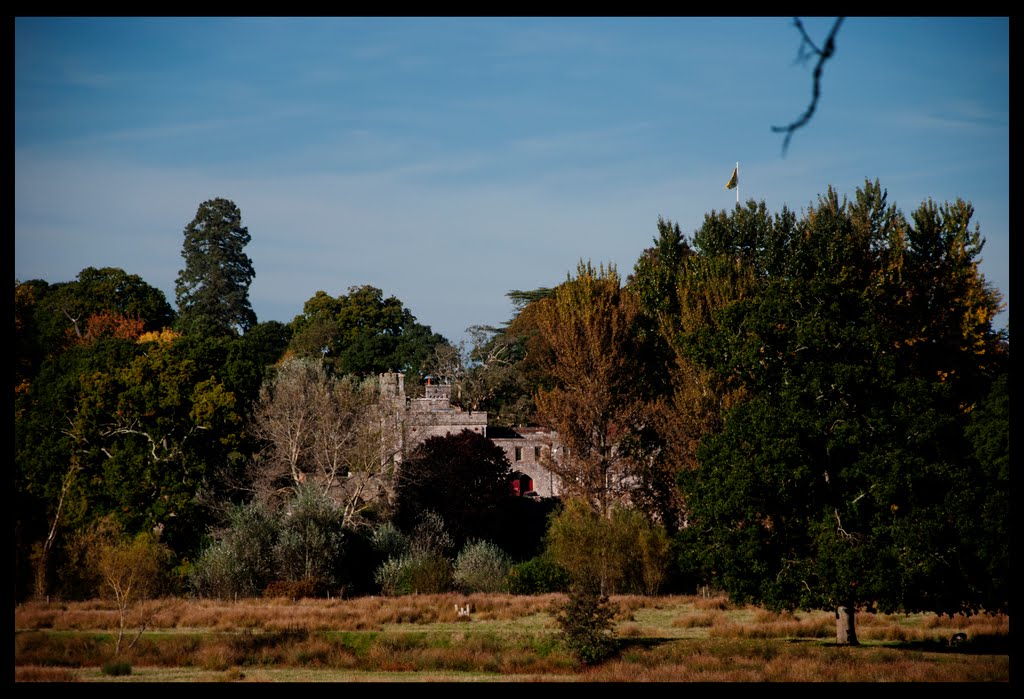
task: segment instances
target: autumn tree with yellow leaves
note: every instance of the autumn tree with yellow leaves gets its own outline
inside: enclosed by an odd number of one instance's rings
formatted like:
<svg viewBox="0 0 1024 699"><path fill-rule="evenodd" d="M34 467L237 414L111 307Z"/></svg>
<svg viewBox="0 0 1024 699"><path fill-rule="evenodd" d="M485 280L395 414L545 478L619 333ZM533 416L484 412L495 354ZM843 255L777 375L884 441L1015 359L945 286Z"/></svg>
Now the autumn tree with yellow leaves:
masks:
<svg viewBox="0 0 1024 699"><path fill-rule="evenodd" d="M629 501L630 492L640 484L637 475L638 462L634 441L644 421L644 406L637 377L638 344L637 325L640 309L636 296L623 287L614 265L596 267L580 262L576 275L555 289L553 295L537 302L537 326L547 351L541 355L554 387L537 391L536 400L539 422L558 431L563 450L558 458L549 459L549 466L561 479L564 492L585 498L598 513L606 514L613 503Z"/></svg>

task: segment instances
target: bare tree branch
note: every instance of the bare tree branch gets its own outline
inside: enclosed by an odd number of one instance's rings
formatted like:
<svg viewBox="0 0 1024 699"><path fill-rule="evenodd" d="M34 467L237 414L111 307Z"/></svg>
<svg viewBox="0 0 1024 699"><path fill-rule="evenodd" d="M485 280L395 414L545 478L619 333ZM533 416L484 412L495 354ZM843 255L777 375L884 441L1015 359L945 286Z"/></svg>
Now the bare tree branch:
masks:
<svg viewBox="0 0 1024 699"><path fill-rule="evenodd" d="M818 61L813 72L812 100L806 111L799 118L788 125L771 127L773 132L785 134L783 145L783 155L787 150L792 136L795 131L805 125L812 117L816 109L820 94L820 80L824 64L834 54L835 46L834 39L844 18L838 16L825 42L824 46L820 49L812 42L799 18L794 18L794 22L802 38L798 53L797 62L804 62L812 56L818 56Z"/></svg>

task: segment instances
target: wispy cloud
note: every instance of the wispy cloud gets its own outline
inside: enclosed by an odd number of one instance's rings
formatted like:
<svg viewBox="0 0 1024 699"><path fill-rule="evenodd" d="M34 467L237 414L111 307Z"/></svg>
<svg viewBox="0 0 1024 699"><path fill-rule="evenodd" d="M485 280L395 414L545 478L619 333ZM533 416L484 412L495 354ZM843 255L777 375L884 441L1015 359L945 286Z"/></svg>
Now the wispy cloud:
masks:
<svg viewBox="0 0 1024 699"><path fill-rule="evenodd" d="M990 133L1005 132L1009 124L1009 111L994 110L976 102L953 102L926 110L901 110L893 115L892 122L896 125L908 128L919 128L968 132L976 131Z"/></svg>

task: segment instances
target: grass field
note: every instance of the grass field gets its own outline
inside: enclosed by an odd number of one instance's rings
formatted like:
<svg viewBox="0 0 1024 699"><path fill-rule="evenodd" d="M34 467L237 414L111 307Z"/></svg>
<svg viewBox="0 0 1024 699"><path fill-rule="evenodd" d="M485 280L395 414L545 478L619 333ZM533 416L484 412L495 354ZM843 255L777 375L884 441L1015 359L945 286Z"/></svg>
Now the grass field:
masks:
<svg viewBox="0 0 1024 699"><path fill-rule="evenodd" d="M580 666L562 646L551 606L565 599L560 595L532 596L447 594L326 600L255 599L232 601L173 599L141 602L132 609L120 656L114 657L119 618L111 601L24 603L15 608L15 681L23 682L601 682L1010 682L1010 624L1007 615L958 616L857 614L858 647L836 646L834 616L828 612L775 613L754 607L732 605L725 597L615 597L617 652L611 659L593 667ZM949 639L960 631L968 640L954 645ZM458 616L457 606L471 607L470 617Z"/></svg>

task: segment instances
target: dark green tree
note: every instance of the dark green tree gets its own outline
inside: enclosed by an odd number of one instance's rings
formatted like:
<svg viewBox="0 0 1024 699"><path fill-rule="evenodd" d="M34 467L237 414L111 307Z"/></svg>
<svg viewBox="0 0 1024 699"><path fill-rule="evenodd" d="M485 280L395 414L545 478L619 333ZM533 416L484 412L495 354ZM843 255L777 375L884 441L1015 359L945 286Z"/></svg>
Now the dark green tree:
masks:
<svg viewBox="0 0 1024 699"><path fill-rule="evenodd" d="M432 357L438 344L447 344L447 340L416 320L415 316L395 296L385 298L380 289L367 285L350 287L348 293L333 297L320 290L305 303L302 314L293 319L291 326L293 333L290 349L299 357L321 357L336 375L352 374L366 377L389 371L399 371L418 375L422 378L423 369ZM407 380L407 385L419 383Z"/></svg>
<svg viewBox="0 0 1024 699"><path fill-rule="evenodd" d="M37 373L45 355L44 344L37 326L36 314L38 309L38 301L46 292L49 286L45 281L35 280L23 283L16 282L14 292L14 368L13 387L15 395L26 390Z"/></svg>
<svg viewBox="0 0 1024 699"><path fill-rule="evenodd" d="M634 267L634 271L627 280L627 286L637 296L642 309L644 332L660 340L659 323L678 312L678 301L675 292L676 282L682 263L694 254L677 224L659 217L657 224L658 235L654 240L654 245L643 252Z"/></svg>
<svg viewBox="0 0 1024 699"><path fill-rule="evenodd" d="M419 444L401 464L395 492L395 521L402 530L410 531L427 512L434 512L442 518L458 549L470 538L490 540L505 549L503 543L509 532L496 531L502 509L511 499L511 467L502 449L489 439L468 429L458 433L431 437Z"/></svg>
<svg viewBox="0 0 1024 699"><path fill-rule="evenodd" d="M655 438L647 452L652 464L663 473L675 474L695 467L697 445L701 438L720 429L724 411L741 399L745 389L734 377L719 375L691 359L683 341L691 333L717 327L716 311L753 293L756 283L756 266L749 258L759 247L753 241L738 241L745 229L752 228L767 240L786 235L793 217L786 211L772 219L762 206L736 210L733 218L713 213L697 233L706 253L697 255L678 238L678 231L666 225L660 225L661 235L654 248L648 250L637 264L631 283L642 300L643 322L656 328L663 342L653 341L653 365L649 372L654 375L651 422Z"/></svg>
<svg viewBox="0 0 1024 699"><path fill-rule="evenodd" d="M540 287L530 290L510 290L506 295L512 303L515 309L516 315L532 303L548 297L552 296L554 292L554 288L548 287Z"/></svg>
<svg viewBox="0 0 1024 699"><path fill-rule="evenodd" d="M93 472L83 450L95 453L96 449L79 436L75 421L81 409L79 399L82 380L109 370L111 366L132 361L138 350L137 343L114 339L86 345L77 345L43 362L38 374L29 386L15 397L15 520L17 573L16 586L20 597L29 594L47 596L54 571L51 561L63 542L65 532L86 527L91 518L98 518L102 514L90 510L85 493L92 483L101 481L101 475Z"/></svg>
<svg viewBox="0 0 1024 699"><path fill-rule="evenodd" d="M1011 588L1010 574L1012 567L1008 526L1011 520L1010 429L1009 367L1008 363L992 384L991 391L970 414L966 434L975 472L970 475L971 479L996 485L987 492L971 488L964 494L971 499L962 504L958 515L965 530L968 543L962 548L966 568L982 572L976 579L976 588L971 595L982 600L981 607L988 609L1009 609L1008 593Z"/></svg>
<svg viewBox="0 0 1024 699"><path fill-rule="evenodd" d="M106 374L96 375L82 385L80 429L99 450L95 464L104 471L106 488L96 495L107 508L119 508L128 532L158 526L167 528L163 539L182 555L193 552L208 517L196 496L200 488L210 485L217 468L233 461L240 470L244 462L240 450L244 443L244 419L238 408L236 396L218 376L226 352L220 344L186 339L165 343L145 343L142 354L126 365L119 366Z"/></svg>
<svg viewBox="0 0 1024 699"><path fill-rule="evenodd" d="M217 198L201 203L194 218L185 228L182 255L186 265L178 274L175 287L178 312L177 328L188 335L207 336L236 335L247 331L258 321L249 301L249 287L255 275L250 259L243 250L251 240L247 228L241 225L241 212L231 200Z"/></svg>
<svg viewBox="0 0 1024 699"><path fill-rule="evenodd" d="M223 363L218 375L236 396L239 402L239 413L249 415L253 404L258 397L260 388L271 369L285 354L291 334L287 325L277 321L266 321L253 326L244 336L233 338L223 338L211 341L211 346L218 346L223 354Z"/></svg>
<svg viewBox="0 0 1024 699"><path fill-rule="evenodd" d="M975 239L958 204L936 219L927 204L915 214L916 228L889 205L878 183L867 182L850 203L830 190L793 225L787 212L773 220L752 202L727 216L710 214L694 239L698 255L740 262L753 274L754 289L710 311L710 322L690 331L679 341L692 360L714 373L723 384L742 386L747 397L726 411L721 429L704 436L697 451L699 467L680 476L691 523L683 535L715 581L737 599L774 607L836 609L838 643L856 643L855 610L961 612L1001 610L1009 597L978 587L993 571L977 569L973 549L981 532L1004 541L1007 523L994 516L983 526L969 509L979 502L1004 497L1007 484L977 466L964 433L972 407L986 395L1003 352L988 323L999 301L977 272ZM903 305L922 295L934 297L936 288L956 288L943 306L952 318L984 319L970 326L972 343L943 342L950 333ZM944 241L929 265L913 266L920 239ZM924 363L910 343L945 346ZM972 383L954 379L971 375Z"/></svg>
<svg viewBox="0 0 1024 699"><path fill-rule="evenodd" d="M642 457L641 462L647 467L645 509L658 512L660 520L673 532L681 524L683 507L675 481L675 473L686 465L688 446L687 432L700 427L699 421L695 421L691 404L699 396L690 363L681 360L669 338L675 337L679 316L679 304L676 286L686 264L692 261L693 251L677 224L659 217L654 245L641 254L626 285L639 301L640 313L637 319L639 358L645 369L636 373L638 382L642 382L647 403L645 429L636 431L635 449ZM686 409L672 403L675 397L687 402Z"/></svg>

